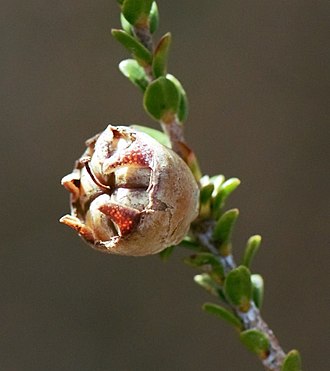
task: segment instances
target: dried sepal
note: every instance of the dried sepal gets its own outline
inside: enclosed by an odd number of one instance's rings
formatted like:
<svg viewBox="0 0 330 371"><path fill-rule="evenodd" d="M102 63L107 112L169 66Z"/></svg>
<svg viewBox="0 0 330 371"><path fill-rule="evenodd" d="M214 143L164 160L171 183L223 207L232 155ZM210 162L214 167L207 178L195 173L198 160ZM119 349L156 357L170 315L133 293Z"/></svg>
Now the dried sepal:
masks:
<svg viewBox="0 0 330 371"><path fill-rule="evenodd" d="M124 126L117 127L109 125L103 132L86 142L87 150L76 163L73 172L62 179L62 183L71 195L71 214L63 216L60 221L77 231L79 235L95 249L114 254L140 256L158 253L168 246L178 244L186 234L192 221L197 217L199 193L197 183L185 162L175 153L146 134Z"/></svg>

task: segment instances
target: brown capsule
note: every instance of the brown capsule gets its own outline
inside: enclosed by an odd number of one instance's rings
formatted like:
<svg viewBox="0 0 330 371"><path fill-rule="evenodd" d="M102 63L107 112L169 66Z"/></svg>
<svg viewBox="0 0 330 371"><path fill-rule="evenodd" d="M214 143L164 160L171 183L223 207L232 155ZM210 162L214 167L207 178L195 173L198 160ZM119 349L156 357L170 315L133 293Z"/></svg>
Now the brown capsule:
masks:
<svg viewBox="0 0 330 371"><path fill-rule="evenodd" d="M71 214L63 216L60 221L77 231L79 235L95 249L114 254L140 256L158 253L165 248L179 243L186 234L192 221L197 217L199 193L197 184L188 166L178 155L146 134L123 126L116 127L109 125L103 132L86 142L87 150L76 163L73 172L62 179L62 183L71 193Z"/></svg>

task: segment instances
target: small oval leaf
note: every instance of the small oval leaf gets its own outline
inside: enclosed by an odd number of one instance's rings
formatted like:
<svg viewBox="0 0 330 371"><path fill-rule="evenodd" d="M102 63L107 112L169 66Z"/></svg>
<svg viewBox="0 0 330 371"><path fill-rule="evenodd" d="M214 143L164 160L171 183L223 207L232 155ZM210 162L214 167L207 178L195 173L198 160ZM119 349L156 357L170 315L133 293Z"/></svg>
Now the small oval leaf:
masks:
<svg viewBox="0 0 330 371"><path fill-rule="evenodd" d="M267 357L269 353L269 347L270 343L268 337L263 333L257 330L253 329L251 329L241 332L240 337L240 339L245 346L252 352L258 355L259 358L263 359L267 358Z"/></svg>
<svg viewBox="0 0 330 371"><path fill-rule="evenodd" d="M132 25L128 22L122 13L120 15L120 20L122 28L124 31L131 35L133 35L133 29Z"/></svg>
<svg viewBox="0 0 330 371"><path fill-rule="evenodd" d="M165 262L169 260L169 259L173 253L174 251L174 247L176 246L171 246L169 247L168 247L160 252L159 255L161 259L161 260Z"/></svg>
<svg viewBox="0 0 330 371"><path fill-rule="evenodd" d="M189 257L184 260L185 263L194 267L202 267L207 265L211 266L210 267L208 271L210 272L210 277L213 278L218 283L222 282L224 278L224 270L223 266L221 262L217 257L210 253L205 252L201 252L201 253L196 254Z"/></svg>
<svg viewBox="0 0 330 371"><path fill-rule="evenodd" d="M123 30L114 29L113 28L111 32L113 36L113 37L124 46L127 50L131 52L134 57L138 60L146 64L151 64L152 60L152 55L150 51L136 39L132 36Z"/></svg>
<svg viewBox="0 0 330 371"><path fill-rule="evenodd" d="M191 251L198 252L202 251L201 250L201 248L198 244L198 243L193 240L188 236L186 236L177 246L185 248Z"/></svg>
<svg viewBox="0 0 330 371"><path fill-rule="evenodd" d="M239 215L239 210L237 209L233 209L226 211L219 219L216 223L213 233L213 240L219 244L220 245L224 243L228 243L231 239L231 236L236 222Z"/></svg>
<svg viewBox="0 0 330 371"><path fill-rule="evenodd" d="M204 204L210 201L214 189L214 185L211 183L209 183L202 187L201 186L200 193L200 201L203 205Z"/></svg>
<svg viewBox="0 0 330 371"><path fill-rule="evenodd" d="M252 261L260 246L261 242L261 236L259 235L255 235L250 237L246 245L246 246L243 259L243 265L244 265L249 268L250 268Z"/></svg>
<svg viewBox="0 0 330 371"><path fill-rule="evenodd" d="M202 273L194 276L194 281L203 288L210 293L218 297L220 296L221 289L219 285L217 285L214 281L210 276L210 275L206 273Z"/></svg>
<svg viewBox="0 0 330 371"><path fill-rule="evenodd" d="M208 183L200 188L200 202L199 217L204 218L208 218L210 217L211 207L211 202L212 194L214 189L214 185L212 183Z"/></svg>
<svg viewBox="0 0 330 371"><path fill-rule="evenodd" d="M149 16L153 0L124 0L122 4L122 8L121 9L123 14L126 19L131 25L138 26L146 26L148 23Z"/></svg>
<svg viewBox="0 0 330 371"><path fill-rule="evenodd" d="M239 318L238 318L231 312L225 308L221 306L211 303L205 303L202 308L207 312L223 319L228 323L240 330L242 329L242 324Z"/></svg>
<svg viewBox="0 0 330 371"><path fill-rule="evenodd" d="M210 181L213 185L214 183L214 191L212 196L215 197L217 195L220 190L221 185L222 185L225 180L225 179L224 175L220 175L222 174L218 175L215 175L210 178Z"/></svg>
<svg viewBox="0 0 330 371"><path fill-rule="evenodd" d="M258 274L253 274L251 275L252 289L252 298L258 309L261 309L263 301L264 291L264 282L262 276Z"/></svg>
<svg viewBox="0 0 330 371"><path fill-rule="evenodd" d="M178 79L172 75L167 73L166 77L173 82L176 86L179 92L180 96L178 115L179 120L183 123L183 122L187 120L189 107L187 95L182 85Z"/></svg>
<svg viewBox="0 0 330 371"><path fill-rule="evenodd" d="M121 62L120 61L119 68L123 75L126 76L134 85L138 86L144 92L147 87L149 82L143 67L140 66L136 60L132 59L128 59Z"/></svg>
<svg viewBox="0 0 330 371"><path fill-rule="evenodd" d="M281 371L302 371L302 367L301 358L299 352L296 350L291 350L286 356L283 362L283 364L281 368Z"/></svg>
<svg viewBox="0 0 330 371"><path fill-rule="evenodd" d="M239 186L240 182L241 181L237 178L231 178L222 183L217 194L214 199L213 208L216 220L221 213L221 212L226 200L233 191Z"/></svg>
<svg viewBox="0 0 330 371"><path fill-rule="evenodd" d="M150 83L147 88L144 95L144 106L146 110L154 119L158 120L167 121L169 116L170 117L177 113L180 99L178 91L174 83L165 77L160 77L151 83Z"/></svg>
<svg viewBox="0 0 330 371"><path fill-rule="evenodd" d="M252 295L252 290L251 275L249 270L244 266L240 266L235 268L229 272L225 280L224 287L224 291L227 298L230 303L238 308L241 312L247 312L250 307L250 302Z"/></svg>
<svg viewBox="0 0 330 371"><path fill-rule="evenodd" d="M167 63L169 51L171 43L171 34L167 32L160 40L154 52L153 60L152 65L153 73L155 78L162 76L165 76L167 71Z"/></svg>
<svg viewBox="0 0 330 371"><path fill-rule="evenodd" d="M149 27L150 31L152 34L156 32L159 26L159 14L158 7L156 2L155 0L152 4L149 17Z"/></svg>

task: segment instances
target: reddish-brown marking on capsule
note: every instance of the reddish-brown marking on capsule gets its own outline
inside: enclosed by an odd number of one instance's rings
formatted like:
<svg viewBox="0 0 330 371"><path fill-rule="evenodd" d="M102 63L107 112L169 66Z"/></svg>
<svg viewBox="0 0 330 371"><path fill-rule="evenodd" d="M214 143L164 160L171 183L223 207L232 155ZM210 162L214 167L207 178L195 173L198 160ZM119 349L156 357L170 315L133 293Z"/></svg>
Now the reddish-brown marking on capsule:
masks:
<svg viewBox="0 0 330 371"><path fill-rule="evenodd" d="M131 146L118 156L113 156L106 160L104 170L108 172L113 169L124 166L128 165L140 167L149 167L152 161L152 152L147 146L141 145L137 143L133 143Z"/></svg>
<svg viewBox="0 0 330 371"><path fill-rule="evenodd" d="M140 219L140 212L132 208L121 206L117 204L112 204L108 203L110 204L103 205L98 208L103 213L118 227L120 236L124 236L128 234L135 228L138 223Z"/></svg>

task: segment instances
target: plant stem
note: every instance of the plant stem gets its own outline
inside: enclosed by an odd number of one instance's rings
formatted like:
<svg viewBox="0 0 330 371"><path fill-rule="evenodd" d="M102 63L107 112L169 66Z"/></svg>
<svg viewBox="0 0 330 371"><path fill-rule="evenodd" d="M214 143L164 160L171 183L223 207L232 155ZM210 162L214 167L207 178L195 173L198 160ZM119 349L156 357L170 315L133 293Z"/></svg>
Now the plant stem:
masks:
<svg viewBox="0 0 330 371"><path fill-rule="evenodd" d="M269 340L269 352L260 359L266 370L273 371L280 371L285 357L285 354L273 332L262 318L259 310L251 299L248 312L243 312L229 303L227 303L231 309L242 322L243 330L255 329L266 335ZM201 179L201 172L195 154L187 145L184 136L183 124L179 121L177 116L173 115L159 122L163 130L170 140L172 148L188 165L192 171L197 181ZM199 244L201 248L213 254L220 262L224 269L225 276L232 270L236 268L236 263L232 254L222 256L214 243L212 238L215 225L215 220L207 220L199 219L191 225L191 233ZM134 26L134 36L152 53L154 49L152 36L148 27L144 26ZM144 65L143 67L149 81L152 82L154 79L152 65Z"/></svg>
<svg viewBox="0 0 330 371"><path fill-rule="evenodd" d="M172 145L172 149L176 152L183 158L180 148L180 143L185 143L183 131L183 125L178 121L177 117L173 115L168 122L161 121L160 124L163 130L170 140ZM148 27L140 27L134 26L134 33L136 37L148 50L153 51L154 48L152 36ZM154 80L154 76L153 75L151 66L148 65L144 67L146 74L149 78L150 82Z"/></svg>
<svg viewBox="0 0 330 371"><path fill-rule="evenodd" d="M252 300L251 299L249 312L242 312L233 306L228 304L235 313L241 320L243 325L243 330L255 329L267 335L270 343L269 352L266 358L260 359L266 370L275 371L280 371L284 360L285 354L273 332L261 316L261 313ZM201 246L217 257L224 267L225 274L236 267L235 260L231 254L224 257L220 255L218 249L214 244L212 240L212 235L214 224L214 222L209 220L203 221L199 220L192 225L192 233Z"/></svg>
<svg viewBox="0 0 330 371"><path fill-rule="evenodd" d="M160 122L162 129L166 135L167 135L170 140L172 147L173 150L183 158L184 158L180 144L185 143L185 141L183 131L183 126L180 122L179 124L177 117L173 117L173 118L170 122L164 123L165 122Z"/></svg>
<svg viewBox="0 0 330 371"><path fill-rule="evenodd" d="M278 339L276 337L273 332L262 318L259 309L255 305L253 301L250 302L251 306L248 312L244 313L236 311L237 316L241 318L245 329L255 329L267 335L270 343L269 352L266 358L262 359L261 360L266 370L280 371L285 357L285 354L279 343Z"/></svg>
<svg viewBox="0 0 330 371"><path fill-rule="evenodd" d="M135 36L148 50L152 52L153 50L153 41L152 36L149 30L149 27L145 26L145 27L140 26L136 26L133 28Z"/></svg>
<svg viewBox="0 0 330 371"><path fill-rule="evenodd" d="M201 178L201 173L199 165L196 157L194 153L186 143L184 136L184 130L183 123L179 121L178 116L173 114L168 117L164 118L160 122L161 127L170 140L172 150L175 152L187 163L191 170L197 181ZM148 50L153 51L154 49L153 40L152 36L148 27L144 27L134 26L134 35ZM151 65L143 65L144 70L149 81L151 83L155 78L153 74L152 67Z"/></svg>

